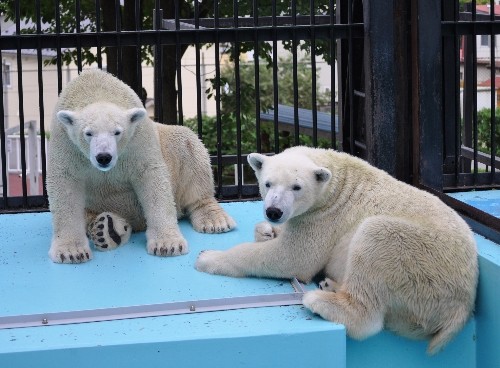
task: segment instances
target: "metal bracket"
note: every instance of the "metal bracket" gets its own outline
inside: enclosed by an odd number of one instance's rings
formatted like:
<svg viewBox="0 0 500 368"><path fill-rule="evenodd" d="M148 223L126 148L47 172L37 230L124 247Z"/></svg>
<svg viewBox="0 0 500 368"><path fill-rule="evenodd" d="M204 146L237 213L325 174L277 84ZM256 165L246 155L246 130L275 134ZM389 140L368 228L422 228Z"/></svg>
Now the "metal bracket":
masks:
<svg viewBox="0 0 500 368"><path fill-rule="evenodd" d="M279 306L298 305L302 304L302 297L305 291L301 283L297 279L293 279L291 283L295 291L291 293L236 297L190 301L165 303L146 305L107 308L88 310L7 316L0 317L0 330L5 329L33 327L72 324L118 320L185 314L252 308Z"/></svg>

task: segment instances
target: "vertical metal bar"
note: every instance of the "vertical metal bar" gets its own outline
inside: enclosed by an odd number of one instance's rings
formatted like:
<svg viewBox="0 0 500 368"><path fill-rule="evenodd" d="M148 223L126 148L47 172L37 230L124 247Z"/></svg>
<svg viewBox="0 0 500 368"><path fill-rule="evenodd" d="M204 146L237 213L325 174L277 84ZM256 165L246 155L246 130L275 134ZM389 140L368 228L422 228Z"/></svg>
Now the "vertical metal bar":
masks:
<svg viewBox="0 0 500 368"><path fill-rule="evenodd" d="M300 142L299 118L298 111L299 106L298 85L298 73L297 36L296 28L294 27L293 31L292 48L292 65L293 87L293 96L294 132L294 144L299 146ZM292 23L295 27L297 24L297 11L296 0L292 0L291 8L292 14Z"/></svg>
<svg viewBox="0 0 500 368"><path fill-rule="evenodd" d="M199 34L199 0L194 0L194 17L195 27L196 31L195 36L196 43L195 44L196 84L197 117L197 126L198 136L201 140L203 138L202 119L202 114L206 114L206 111L202 111L202 88L201 78L205 78L205 74L201 75L201 70L200 51L201 53ZM206 98L204 94L203 98Z"/></svg>
<svg viewBox="0 0 500 368"><path fill-rule="evenodd" d="M135 0L135 29L137 33L136 40L136 50L137 56L136 70L137 80L137 90L140 95L139 95L145 106L146 102L146 96L143 91L142 72L142 54L141 33L140 31L142 27L142 17L141 0Z"/></svg>
<svg viewBox="0 0 500 368"><path fill-rule="evenodd" d="M331 121L331 147L337 150L337 125L335 100L336 88L336 78L335 74L336 58L336 41L335 32L333 26L331 26L330 31L330 62L331 84L331 97L330 101ZM335 8L334 0L329 0L330 20L330 25L335 25L335 15L334 6Z"/></svg>
<svg viewBox="0 0 500 368"><path fill-rule="evenodd" d="M76 31L76 35L75 35L77 43L76 49L77 63L78 72L82 72L82 57L81 36L81 4L80 0L75 1L75 13Z"/></svg>
<svg viewBox="0 0 500 368"><path fill-rule="evenodd" d="M27 198L26 155L25 129L24 114L24 102L23 79L23 75L22 56L20 40L21 31L20 22L20 3L16 1L15 10L16 23L17 63L18 97L19 118L20 134L20 150L22 185L22 199L23 207L27 207Z"/></svg>
<svg viewBox="0 0 500 368"><path fill-rule="evenodd" d="M474 107L476 103L473 97L473 88L474 90L472 74L473 76L473 61L474 55L472 42L473 36L469 34L463 36L464 43L463 44L464 68L464 79L463 106L464 110L463 114L464 118L463 127L463 144L467 147L472 148L473 144L473 134L472 119ZM463 172L470 173L472 162L470 158L463 157L461 163Z"/></svg>
<svg viewBox="0 0 500 368"><path fill-rule="evenodd" d="M347 83L347 55L349 53L346 49L346 39L341 37L337 43L337 59L336 57L338 88L338 130L339 128L338 139L339 143L338 148L340 150L349 152L348 147L348 141L347 137L349 133L346 118L346 105L348 104L346 92L348 88ZM346 0L336 0L335 17L337 24L343 24L345 20L346 8Z"/></svg>
<svg viewBox="0 0 500 368"><path fill-rule="evenodd" d="M457 23L459 19L459 6L455 2L454 13L454 19L455 23L454 32L454 36L456 51L453 57L455 58L455 68L456 72L455 77L455 123L454 127L455 137L455 156L454 181L455 185L458 185L461 165L461 147L462 143L461 139L463 126L461 122L460 99L460 44L464 45L464 36L459 36L457 30ZM465 63L464 65L464 77L465 75Z"/></svg>
<svg viewBox="0 0 500 368"><path fill-rule="evenodd" d="M121 32L122 28L121 21L121 7L120 0L115 0L115 10L116 20L115 24L116 30L116 39L117 61L117 76L119 79L123 79L123 52L121 40Z"/></svg>
<svg viewBox="0 0 500 368"><path fill-rule="evenodd" d="M160 6L160 0L155 0L154 19L153 18L154 27L156 34L156 38L154 48L154 86L155 112L154 119L157 121L163 122L163 112L162 103L163 99L162 74L162 58L161 32L163 17L163 12Z"/></svg>
<svg viewBox="0 0 500 368"><path fill-rule="evenodd" d="M353 39L351 26L353 22L353 18L352 14L353 10L353 0L348 1L347 21L349 26L348 29L348 58L347 62L348 66L348 81L347 85L348 91L348 104L349 110L348 114L349 118L349 149L351 154L354 154L355 150L354 122L354 97L353 74Z"/></svg>
<svg viewBox="0 0 500 368"><path fill-rule="evenodd" d="M234 61L235 65L234 70L235 75L236 111L235 110L236 118L236 136L237 140L236 144L237 152L237 168L236 172L237 176L237 187L238 197L241 198L242 194L242 160L241 156L242 152L241 142L242 138L241 125L241 95L240 90L241 86L240 77L240 45L238 35L239 22L238 21L239 13L238 4L238 0L233 0L233 19L235 31L234 34Z"/></svg>
<svg viewBox="0 0 500 368"><path fill-rule="evenodd" d="M490 145L491 149L490 154L491 154L490 159L490 184L493 184L495 175L496 167L495 161L496 151L496 100L495 96L496 92L496 54L495 50L496 44L496 36L493 30L493 27L491 27L490 32L490 62L491 66L490 71L491 86L490 93L491 100L490 101L491 105L490 128ZM490 0L490 21L493 22L495 21L495 4L494 0Z"/></svg>
<svg viewBox="0 0 500 368"><path fill-rule="evenodd" d="M0 151L1 168L2 186L2 200L3 206L0 206L0 209L8 208L7 190L8 188L7 168L6 145L6 137L5 130L6 126L5 117L5 111L4 106L6 90L6 86L4 86L4 82L3 78L5 65L3 61L2 54L0 48L0 61L2 61L1 65L0 74L0 84L2 87L2 99L0 102L0 147L3 147ZM0 23L0 35L2 31Z"/></svg>
<svg viewBox="0 0 500 368"><path fill-rule="evenodd" d="M311 93L312 117L312 121L313 135L312 140L315 147L318 145L317 112L317 99L316 90L317 86L316 75L316 39L314 26L315 22L315 5L314 0L310 0L310 25L312 26L310 31L311 37L310 55L311 59Z"/></svg>
<svg viewBox="0 0 500 368"><path fill-rule="evenodd" d="M254 70L255 92L255 104L256 126L256 148L257 152L262 152L261 135L261 127L260 112L261 108L260 101L260 76L259 49L258 28L259 24L258 13L258 0L253 0L253 10L252 8L253 13L254 37Z"/></svg>
<svg viewBox="0 0 500 368"><path fill-rule="evenodd" d="M62 92L62 52L60 40L61 30L61 23L60 4L60 0L55 0L55 12L56 34L57 35L56 42L56 62L57 68L58 90L58 95Z"/></svg>
<svg viewBox="0 0 500 368"><path fill-rule="evenodd" d="M444 111L443 115L444 133L444 152L443 156L444 174L448 174L454 170L456 159L456 124L457 116L455 115L456 81L456 65L455 61L457 44L456 38L450 37L443 37L443 64L449 66L443 69L443 107ZM443 3L443 21L450 21L455 16L454 6L454 2Z"/></svg>
<svg viewBox="0 0 500 368"><path fill-rule="evenodd" d="M180 9L179 0L174 0L175 21L175 25L176 43L175 47L176 51L176 65L177 87L177 94L178 116L178 124L183 126L183 103L182 94L182 67L181 69L182 55L181 46L179 37L180 23Z"/></svg>
<svg viewBox="0 0 500 368"><path fill-rule="evenodd" d="M97 63L99 69L102 69L102 56L101 43L102 45L101 38L101 11L100 0L96 0L95 2L96 20L96 33L97 43L96 47Z"/></svg>
<svg viewBox="0 0 500 368"><path fill-rule="evenodd" d="M274 0L272 3L272 17L273 39L272 41L273 45L273 90L274 112L274 152L278 154L280 150L279 141L279 132L278 128L279 116L279 111L278 107L279 103L279 94L278 71L278 57L277 34L276 30L277 26L277 10L276 3Z"/></svg>
<svg viewBox="0 0 500 368"><path fill-rule="evenodd" d="M38 68L37 72L38 78L39 111L39 120L40 136L42 175L42 180L43 196L47 198L46 188L45 184L46 178L46 156L45 133L45 115L44 92L43 75L42 54L41 41L39 37L37 40L37 58ZM36 19L37 35L42 34L41 23L41 0L36 0ZM36 172L35 176L38 186L38 172ZM30 165L30 170L33 171L34 167ZM38 152L36 143L35 145L36 153ZM31 152L31 156L35 153ZM38 187L36 192L38 194Z"/></svg>
<svg viewBox="0 0 500 368"><path fill-rule="evenodd" d="M476 0L472 0L472 19L473 29L472 46L473 58L472 77L473 99L472 125L473 131L473 159L474 163L473 178L473 182L475 186L477 182L478 166L477 154L478 152L478 139L477 103L477 43L476 36L477 38L476 21Z"/></svg>
<svg viewBox="0 0 500 368"><path fill-rule="evenodd" d="M222 179L223 181L222 148L222 132L221 109L220 92L221 88L220 83L220 55L219 32L219 0L214 0L214 21L215 43L214 42L215 50L216 92L216 119L217 141L217 194L219 198L223 198L222 188L223 186Z"/></svg>

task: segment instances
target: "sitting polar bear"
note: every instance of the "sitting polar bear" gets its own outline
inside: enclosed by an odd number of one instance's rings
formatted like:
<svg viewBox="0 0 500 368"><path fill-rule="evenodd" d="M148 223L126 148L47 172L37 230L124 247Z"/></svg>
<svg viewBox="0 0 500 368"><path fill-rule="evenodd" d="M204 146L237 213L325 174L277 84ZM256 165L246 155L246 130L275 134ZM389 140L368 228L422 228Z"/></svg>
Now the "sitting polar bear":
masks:
<svg viewBox="0 0 500 368"><path fill-rule="evenodd" d="M50 207L53 217L53 238L48 256L56 263L80 263L91 259L92 255L86 233L91 237L97 250L110 250L127 242L132 231L146 231L148 253L160 256L173 256L188 253L188 246L179 229L177 219L182 216L187 215L196 231L211 233L225 232L235 228L235 223L222 209L213 196L213 179L208 152L195 134L185 127L162 125L149 120L140 100L133 90L110 74L97 70L83 72L63 90L55 109L52 125L48 163L47 186Z"/></svg>
<svg viewBox="0 0 500 368"><path fill-rule="evenodd" d="M459 215L432 195L396 180L384 172L353 156L329 150L295 147L270 158L256 153L248 155L248 161L256 173L264 203L264 214L270 222L282 225L276 228L266 223L256 225L256 243L244 243L226 251L203 251L198 258L195 266L199 271L236 277L250 276L298 279L308 283L319 273L328 278L319 285L324 289L307 292L303 299L304 305L324 318L345 325L348 333L352 338L363 339L378 332L384 327L411 338L430 338L428 350L430 354L437 352L464 326L473 309L478 277L477 250L471 231Z"/></svg>

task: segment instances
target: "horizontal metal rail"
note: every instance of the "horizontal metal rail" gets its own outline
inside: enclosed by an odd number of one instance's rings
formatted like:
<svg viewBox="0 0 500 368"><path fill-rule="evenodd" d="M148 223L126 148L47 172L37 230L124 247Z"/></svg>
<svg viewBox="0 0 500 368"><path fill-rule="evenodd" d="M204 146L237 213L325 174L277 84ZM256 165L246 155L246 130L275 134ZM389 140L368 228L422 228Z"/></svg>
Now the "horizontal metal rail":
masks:
<svg viewBox="0 0 500 368"><path fill-rule="evenodd" d="M487 166L491 166L491 155L485 153L480 151L476 151L477 156L477 160L478 162ZM473 160L475 159L474 154L474 149L463 145L461 147L461 152L462 156L468 159ZM500 157L496 156L494 156L495 166L496 167L500 168Z"/></svg>
<svg viewBox="0 0 500 368"><path fill-rule="evenodd" d="M252 17L237 17L237 28L254 27L267 27L276 25L278 27L294 25L308 25L331 24L331 15L315 15L311 23L311 15L297 15L296 17L288 16L279 16L275 17L269 16L265 16L256 18ZM179 23L180 29L195 29L195 23L197 20L199 24L199 28L215 28L216 23L215 18L199 18L197 19L192 18L188 19L179 19ZM218 28L236 28L236 23L234 17L218 17L217 22ZM176 30L176 19L163 19L163 29Z"/></svg>
<svg viewBox="0 0 500 368"><path fill-rule="evenodd" d="M297 279L292 279L292 284L294 292L282 294L276 294L236 297L176 302L120 307L105 308L88 310L31 314L6 316L0 317L0 329L7 329L73 324L120 320L197 313L241 309L296 305L302 304L302 297L305 291L302 285Z"/></svg>
<svg viewBox="0 0 500 368"><path fill-rule="evenodd" d="M121 46L137 46L140 38L140 45L154 45L159 43L163 45L188 44L197 44L219 42L234 42L236 36L239 42L256 41L290 40L294 34L297 39L309 40L313 29L316 39L331 39L333 29L335 38L364 37L363 24L339 25L304 25L276 27L219 28L215 29L183 29L174 31L170 30L153 30L106 32L95 33L91 32L76 34L72 33L48 34L29 34L0 36L1 50L8 50L48 48L68 48L79 47L116 46L118 36Z"/></svg>

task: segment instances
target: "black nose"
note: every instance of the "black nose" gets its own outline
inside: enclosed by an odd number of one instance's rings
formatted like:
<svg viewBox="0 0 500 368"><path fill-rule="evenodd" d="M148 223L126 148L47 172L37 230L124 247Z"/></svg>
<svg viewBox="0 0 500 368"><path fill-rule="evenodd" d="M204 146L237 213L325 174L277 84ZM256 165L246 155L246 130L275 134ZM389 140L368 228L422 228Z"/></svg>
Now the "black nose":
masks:
<svg viewBox="0 0 500 368"><path fill-rule="evenodd" d="M111 161L112 160L112 156L110 154L106 153L101 153L96 156L96 159L99 165L104 167L108 165Z"/></svg>
<svg viewBox="0 0 500 368"><path fill-rule="evenodd" d="M266 215L270 221L277 221L282 217L283 213L280 209L273 207L269 207L271 208L266 209Z"/></svg>

